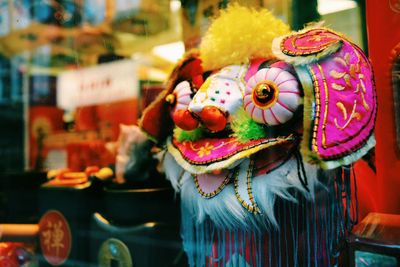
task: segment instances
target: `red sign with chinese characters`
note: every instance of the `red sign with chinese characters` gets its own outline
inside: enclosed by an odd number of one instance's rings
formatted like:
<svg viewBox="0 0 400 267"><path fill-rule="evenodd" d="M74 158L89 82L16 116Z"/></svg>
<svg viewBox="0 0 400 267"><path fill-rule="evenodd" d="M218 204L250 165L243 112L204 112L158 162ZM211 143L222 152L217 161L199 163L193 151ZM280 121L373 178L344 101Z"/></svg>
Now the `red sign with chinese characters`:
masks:
<svg viewBox="0 0 400 267"><path fill-rule="evenodd" d="M60 265L65 262L68 258L70 252L71 246L71 234L70 229L68 223L64 217L61 213L55 210L50 210L43 215L39 223L40 243L42 253L47 262L54 266Z"/></svg>

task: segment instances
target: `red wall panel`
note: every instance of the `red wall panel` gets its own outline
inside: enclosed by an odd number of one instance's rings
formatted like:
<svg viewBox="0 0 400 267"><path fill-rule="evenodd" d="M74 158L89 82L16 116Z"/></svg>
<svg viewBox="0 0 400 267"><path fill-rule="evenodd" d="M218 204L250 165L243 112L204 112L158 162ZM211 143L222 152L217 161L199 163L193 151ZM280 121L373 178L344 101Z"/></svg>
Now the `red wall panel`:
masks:
<svg viewBox="0 0 400 267"><path fill-rule="evenodd" d="M377 172L376 181L370 181L371 192L376 193L376 199L377 211L387 213L400 213L400 156L396 146L395 122L394 113L399 111L394 110L393 92L390 73L393 57L392 53L395 46L400 43L400 0L367 0L366 4L369 56L374 67L378 101L378 113L375 133L377 142L376 151L376 162Z"/></svg>

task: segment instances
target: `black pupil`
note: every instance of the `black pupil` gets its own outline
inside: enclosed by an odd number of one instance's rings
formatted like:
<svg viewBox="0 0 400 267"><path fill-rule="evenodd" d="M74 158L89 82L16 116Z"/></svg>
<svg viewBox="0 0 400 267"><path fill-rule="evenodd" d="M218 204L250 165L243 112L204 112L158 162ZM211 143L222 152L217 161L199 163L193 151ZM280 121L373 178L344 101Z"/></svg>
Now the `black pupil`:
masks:
<svg viewBox="0 0 400 267"><path fill-rule="evenodd" d="M257 96L257 99L259 102L264 104L269 102L273 99L274 95L274 89L270 87L268 91L267 88L263 88L261 91L262 94Z"/></svg>

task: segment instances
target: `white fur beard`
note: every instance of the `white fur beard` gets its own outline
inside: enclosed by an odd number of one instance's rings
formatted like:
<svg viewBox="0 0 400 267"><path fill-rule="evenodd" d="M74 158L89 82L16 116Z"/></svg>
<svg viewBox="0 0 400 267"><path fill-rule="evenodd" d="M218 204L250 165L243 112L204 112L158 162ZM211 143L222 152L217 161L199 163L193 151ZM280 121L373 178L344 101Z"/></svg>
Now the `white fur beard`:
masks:
<svg viewBox="0 0 400 267"><path fill-rule="evenodd" d="M316 186L319 185L317 177L317 168L304 162L303 163L308 182L308 192L299 178L298 166L295 158L293 157L283 164L269 173L251 178L251 190L260 212L259 214L254 214L248 211L241 203L235 193L234 184L231 182L225 186L220 193L211 198L204 198L198 191L192 174L186 171L178 165L172 155L167 152L163 162L166 175L170 181L176 192L180 192L181 196L182 208L188 212L186 215L192 216L193 220L200 224L209 218L217 227L225 229L243 229L262 230L271 226L278 227L274 211L275 202L277 198L296 203L298 198L294 195L300 193L307 199L314 202L314 194Z"/></svg>

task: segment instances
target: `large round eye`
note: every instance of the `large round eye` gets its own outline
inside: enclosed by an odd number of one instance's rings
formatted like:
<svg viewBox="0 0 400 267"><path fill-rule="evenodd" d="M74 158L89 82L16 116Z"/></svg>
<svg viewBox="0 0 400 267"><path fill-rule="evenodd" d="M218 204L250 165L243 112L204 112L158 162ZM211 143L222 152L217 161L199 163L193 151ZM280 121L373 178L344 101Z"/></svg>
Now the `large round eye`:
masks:
<svg viewBox="0 0 400 267"><path fill-rule="evenodd" d="M266 109L270 107L275 104L275 103L278 98L279 92L279 90L274 82L268 80L260 81L257 85L256 84L252 90L253 103L257 106L262 109Z"/></svg>
<svg viewBox="0 0 400 267"><path fill-rule="evenodd" d="M300 93L299 84L295 76L289 72L275 67L261 69L249 79L246 85L244 97L244 108L252 118L254 120L259 123L270 125L276 125L284 123L291 119L300 102Z"/></svg>
<svg viewBox="0 0 400 267"><path fill-rule="evenodd" d="M187 81L183 81L179 83L178 83L174 89L172 94L167 95L165 99L168 102L173 106L173 111L178 110L187 109L191 100L192 100L193 92L190 83Z"/></svg>
<svg viewBox="0 0 400 267"><path fill-rule="evenodd" d="M179 127L184 130L188 130L189 131L195 129L198 125L198 120L196 120L188 109L188 107L192 99L194 94L194 90L191 85L188 81L183 81L178 83L174 89L172 94L166 95L165 101L169 102L172 108L171 112L171 116L175 124Z"/></svg>

